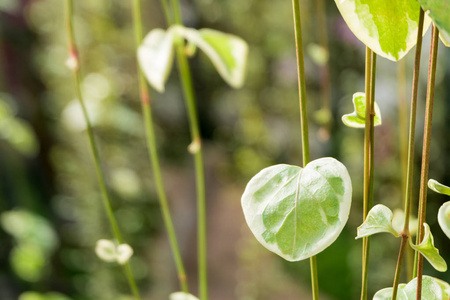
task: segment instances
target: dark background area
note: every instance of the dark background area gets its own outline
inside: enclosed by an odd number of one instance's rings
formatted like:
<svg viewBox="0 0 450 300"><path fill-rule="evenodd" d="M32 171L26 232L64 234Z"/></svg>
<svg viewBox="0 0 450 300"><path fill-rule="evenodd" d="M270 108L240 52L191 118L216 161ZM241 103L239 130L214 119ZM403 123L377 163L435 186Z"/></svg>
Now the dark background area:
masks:
<svg viewBox="0 0 450 300"><path fill-rule="evenodd" d="M119 266L103 262L94 254L96 240L112 238L103 209L81 114L77 105L72 75L66 65L68 41L65 26L65 2L60 0L0 0L0 300L11 300L28 291L61 293L72 299L130 299L127 283ZM208 250L210 298L214 300L249 300L310 299L309 261L285 262L259 245L245 223L239 200L247 182L263 168L276 163L302 164L295 49L291 1L256 0L182 0L183 17L187 27L211 28L238 35L248 42L250 47L246 85L240 90L231 90L202 53L190 60L193 73L205 153L207 185ZM81 57L82 87L93 123L116 214L126 240L135 251L131 264L145 299L167 299L169 293L179 290L174 266L157 199L147 153L139 100L131 9L132 1L114 0L80 0L75 3L75 28ZM349 222L337 241L317 257L322 299L357 299L360 291L361 242L354 239L362 217L363 131L343 126L341 116L352 111L352 94L364 90L364 46L350 32L332 1L327 1L326 16L329 45L331 123L325 125L321 86L324 74L314 55L314 47L320 42L316 1L302 0L302 8L311 151L311 159L332 155L346 165L353 180L353 203ZM164 178L192 292L197 293L195 180L193 161L187 150L190 140L189 129L177 73L174 67L163 95L152 90L152 103ZM381 110L383 124L375 129L375 204L382 203L394 210L402 206L402 176L398 106L403 94L410 98L413 57L412 50L404 60L407 78L405 88L399 85L397 79L399 64L378 58L376 100ZM450 130L450 51L440 43L437 75L430 168L430 177L450 186ZM392 284L400 241L382 233L372 239L369 282L369 295ZM430 32L424 40L419 98L414 199L417 203ZM450 199L430 191L427 213L436 244L445 260L450 260L450 242L436 223L439 206ZM158 1L143 1L144 31L166 27ZM437 273L426 262L425 273L449 281L450 273Z"/></svg>

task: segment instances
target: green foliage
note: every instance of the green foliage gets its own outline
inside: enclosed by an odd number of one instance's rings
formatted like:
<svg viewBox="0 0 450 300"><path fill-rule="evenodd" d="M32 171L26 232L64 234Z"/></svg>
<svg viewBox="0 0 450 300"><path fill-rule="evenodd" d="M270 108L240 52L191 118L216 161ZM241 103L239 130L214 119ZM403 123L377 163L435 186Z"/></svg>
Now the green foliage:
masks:
<svg viewBox="0 0 450 300"><path fill-rule="evenodd" d="M24 292L26 293L22 293L19 297L18 300L70 300L72 299L62 294L54 292L43 294L36 292Z"/></svg>
<svg viewBox="0 0 450 300"><path fill-rule="evenodd" d="M394 228L392 222L393 218L393 214L391 210L387 207L383 205L379 204L373 207L369 212L365 220L362 225L357 228L357 239L375 234L385 232L390 233L396 237L400 236L399 235Z"/></svg>
<svg viewBox="0 0 450 300"><path fill-rule="evenodd" d="M450 201L445 203L440 207L438 214L438 221L440 226L443 231L447 236L450 240Z"/></svg>
<svg viewBox="0 0 450 300"><path fill-rule="evenodd" d="M356 128L365 128L366 104L366 98L365 93L359 92L354 94L352 99L353 105L355 109L353 113L342 116L342 120L345 125L349 127ZM378 126L382 124L381 113L377 103L374 103L375 111L374 122L374 126Z"/></svg>
<svg viewBox="0 0 450 300"><path fill-rule="evenodd" d="M333 158L322 158L311 162L304 168L287 165L278 165L267 168L258 173L248 184L242 197L242 205L246 221L258 241L266 248L289 261L296 261L308 258L322 251L335 241L347 221L351 202L352 193L351 180L345 166Z"/></svg>
<svg viewBox="0 0 450 300"><path fill-rule="evenodd" d="M422 299L437 300L448 300L448 284L438 279L428 276L422 276ZM416 300L417 282L417 278L415 278L407 284L399 284L398 288L397 297L398 300ZM392 295L392 288L386 288L377 292L374 296L373 300L390 300ZM447 297L443 296L447 295Z"/></svg>
<svg viewBox="0 0 450 300"><path fill-rule="evenodd" d="M450 187L444 185L433 179L430 179L428 182L428 187L432 190L438 193L450 196Z"/></svg>
<svg viewBox="0 0 450 300"><path fill-rule="evenodd" d="M424 223L424 227L425 233L422 242L418 245L414 245L410 239L410 244L413 249L420 252L430 263L435 269L441 272L445 272L447 269L447 265L444 259L439 255L439 251L434 245L434 240L432 235L428 224Z"/></svg>
<svg viewBox="0 0 450 300"><path fill-rule="evenodd" d="M398 61L407 54L410 49L416 44L420 4L415 0L399 0L395 1L385 0L334 0L342 16L353 33L367 46L379 55L394 61ZM429 20L424 27L424 32L429 26Z"/></svg>
<svg viewBox="0 0 450 300"><path fill-rule="evenodd" d="M202 50L209 58L218 72L227 83L234 88L238 88L243 85L247 60L248 48L247 43L238 37L218 31L210 29L203 29L197 30L177 25L173 25L166 31L159 29L152 30L145 38L138 50L138 54L140 65L150 85L160 92L164 92L164 86L172 68L174 53L174 45L182 39L186 39L188 42L187 48L188 54L193 55L196 47Z"/></svg>
<svg viewBox="0 0 450 300"><path fill-rule="evenodd" d="M426 11L428 15L433 21L436 25L440 31L440 36L445 45L448 47L450 46L450 15L449 10L450 0L419 0L419 4L420 3L424 11Z"/></svg>

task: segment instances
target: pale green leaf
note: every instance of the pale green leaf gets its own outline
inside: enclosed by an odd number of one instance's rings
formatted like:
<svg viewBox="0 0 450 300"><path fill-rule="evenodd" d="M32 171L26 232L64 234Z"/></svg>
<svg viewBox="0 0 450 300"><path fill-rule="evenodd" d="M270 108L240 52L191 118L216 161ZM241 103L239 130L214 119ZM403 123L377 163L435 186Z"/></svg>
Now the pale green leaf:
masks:
<svg viewBox="0 0 450 300"><path fill-rule="evenodd" d="M356 36L361 41L379 55L394 61L401 59L416 43L417 35L420 6L416 0L334 0L342 16L351 30ZM424 25L424 33L428 29L430 22L428 17Z"/></svg>
<svg viewBox="0 0 450 300"><path fill-rule="evenodd" d="M209 58L218 72L227 83L234 88L238 88L242 86L244 82L247 59L248 51L248 46L246 42L237 36L210 29L203 29L197 30L176 25L170 28L179 35L186 39L190 43L196 46L204 52Z"/></svg>
<svg viewBox="0 0 450 300"><path fill-rule="evenodd" d="M443 194L450 196L450 187L448 187L444 185L433 179L430 179L428 182L428 187L432 190L438 193Z"/></svg>
<svg viewBox="0 0 450 300"><path fill-rule="evenodd" d="M450 201L445 203L444 203L439 210L438 215L438 221L441 228L448 238L450 238Z"/></svg>
<svg viewBox="0 0 450 300"><path fill-rule="evenodd" d="M144 39L141 45L138 49L138 58L140 66L150 85L160 93L164 92L165 88L165 84L172 68L174 52L174 32L171 30L165 31L161 29L153 29Z"/></svg>
<svg viewBox="0 0 450 300"><path fill-rule="evenodd" d="M169 300L198 300L198 298L190 294L182 292L175 292L177 293L173 293L169 296Z"/></svg>
<svg viewBox="0 0 450 300"><path fill-rule="evenodd" d="M427 223L423 223L425 232L423 240L419 245L414 245L410 238L410 244L413 249L420 252L430 263L435 269L441 272L445 272L447 269L447 265L444 259L439 255L439 251L434 245L434 240L429 227Z"/></svg>
<svg viewBox="0 0 450 300"><path fill-rule="evenodd" d="M446 283L438 279L428 276L424 275L422 278L422 299L427 300L446 300L449 299L444 297L446 288ZM417 278L415 278L407 284L399 284L397 294L397 300L416 300L417 284ZM386 288L379 291L375 294L373 300L391 300L392 292L393 288L392 287Z"/></svg>
<svg viewBox="0 0 450 300"><path fill-rule="evenodd" d="M387 207L383 205L379 204L371 209L362 225L357 228L357 239L375 234L384 232L393 234L396 237L400 236L393 227L392 223L393 215L392 211Z"/></svg>
<svg viewBox="0 0 450 300"><path fill-rule="evenodd" d="M404 222L405 215L403 210L399 209L395 209L393 213L392 224L392 225L394 229L399 235L403 232ZM412 215L411 215L409 219L409 231L411 236L415 235L417 231L418 221L418 219Z"/></svg>
<svg viewBox="0 0 450 300"><path fill-rule="evenodd" d="M314 43L310 43L306 48L306 50L309 56L313 62L320 66L323 66L327 64L329 60L329 51L325 48L320 45Z"/></svg>
<svg viewBox="0 0 450 300"><path fill-rule="evenodd" d="M443 299L448 300L446 299L450 299L450 284L442 280L437 278L433 278L440 286L442 288L443 294Z"/></svg>
<svg viewBox="0 0 450 300"><path fill-rule="evenodd" d="M102 260L106 262L116 262L122 265L128 262L133 254L133 249L127 244L122 244L118 245L114 241L103 239L97 241L95 251L98 257Z"/></svg>
<svg viewBox="0 0 450 300"><path fill-rule="evenodd" d="M450 41L450 14L449 10L450 4L450 0L419 0L419 4L420 3L424 11L426 11L428 16L432 19L440 31L441 39L448 48Z"/></svg>
<svg viewBox="0 0 450 300"><path fill-rule="evenodd" d="M353 95L353 100L352 98L354 109L355 109L353 113L344 115L342 118L343 123L348 127L357 128L364 128L365 126L366 102L366 98L365 93L358 92ZM380 110L376 102L374 103L375 113L374 122L374 126L378 126L382 123Z"/></svg>
<svg viewBox="0 0 450 300"><path fill-rule="evenodd" d="M336 240L348 219L350 209L352 192L351 179L345 166L333 158L322 158L311 162L304 168L288 165L277 165L266 168L253 177L248 184L242 197L242 205L246 221L255 237L264 247L289 261L296 261L308 258L324 250Z"/></svg>

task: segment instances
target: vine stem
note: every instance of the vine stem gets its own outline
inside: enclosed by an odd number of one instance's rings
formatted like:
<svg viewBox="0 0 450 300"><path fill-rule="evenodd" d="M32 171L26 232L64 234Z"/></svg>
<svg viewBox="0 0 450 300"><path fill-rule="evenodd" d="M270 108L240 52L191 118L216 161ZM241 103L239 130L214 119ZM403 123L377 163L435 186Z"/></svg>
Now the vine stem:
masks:
<svg viewBox="0 0 450 300"><path fill-rule="evenodd" d="M420 185L419 208L419 212L418 233L416 241L417 244L423 240L424 234L423 224L424 224L426 216L427 194L427 187L429 167L431 136L433 110L435 86L435 81L437 57L439 37L439 31L435 25L432 26L432 40L430 50L429 70L426 103L425 121L422 156L421 178ZM423 256L416 251L415 269L417 272L417 299L421 300L423 267Z"/></svg>
<svg viewBox="0 0 450 300"><path fill-rule="evenodd" d="M365 220L372 205L373 201L374 167L374 121L375 111L374 106L375 100L375 88L376 66L376 55L370 48L366 47L365 83L366 99L365 131L364 142L364 179L363 216L363 221ZM369 237L363 237L362 270L362 279L361 300L367 300L367 295L368 270L369 260L369 255L370 241Z"/></svg>
<svg viewBox="0 0 450 300"><path fill-rule="evenodd" d="M190 153L194 155L196 179L197 201L197 225L198 247L199 292L199 300L208 300L207 260L207 246L206 215L206 202L204 164L203 158L201 137L197 111L196 106L196 102L191 73L184 47L184 41L178 40L176 46L176 53L179 71L188 113L192 143L188 147ZM172 5L175 24L182 25L181 10L179 0L173 0Z"/></svg>
<svg viewBox="0 0 450 300"><path fill-rule="evenodd" d="M407 243L410 236L409 231L409 221L411 212L413 180L414 160L415 131L416 123L418 91L420 72L420 68L422 44L424 17L424 12L421 8L420 10L418 25L417 41L416 45L414 67L412 89L410 113L409 135L408 144L407 172L405 186L405 195L404 208L405 216L402 237L396 269L394 278L392 300L396 300L397 296L398 286L400 280L400 276L402 268L403 258L407 247Z"/></svg>
<svg viewBox="0 0 450 300"><path fill-rule="evenodd" d="M310 161L309 146L308 121L307 116L307 105L306 92L305 75L303 53L303 48L301 24L300 7L299 0L293 0L293 12L295 35L298 76L299 93L300 115L301 125L302 147L303 164L304 168ZM317 266L317 257L313 255L310 259L311 280L312 288L313 300L319 300L319 295L318 275Z"/></svg>
<svg viewBox="0 0 450 300"><path fill-rule="evenodd" d="M102 196L103 202L113 234L118 243L122 244L124 241L120 232L112 207L110 198L107 190L103 172L100 163L100 158L91 123L81 90L81 79L77 46L74 34L73 17L73 0L67 0L66 10L67 16L67 30L69 42L69 54L68 65L73 72L75 80L76 93L79 101L86 124L86 128L89 140L90 147L94 162L97 178ZM139 300L141 299L137 285L128 262L123 265L123 267L131 290L135 298Z"/></svg>
<svg viewBox="0 0 450 300"><path fill-rule="evenodd" d="M149 157L153 168L154 179L163 218L168 235L176 267L180 285L183 292L188 293L188 286L186 274L173 222L162 177L156 142L154 126L152 114L152 107L150 101L149 89L138 63L137 66L139 80L139 84L141 103L145 125L146 139ZM138 48L143 38L141 6L141 0L133 0L133 14L134 28L136 44L136 48Z"/></svg>

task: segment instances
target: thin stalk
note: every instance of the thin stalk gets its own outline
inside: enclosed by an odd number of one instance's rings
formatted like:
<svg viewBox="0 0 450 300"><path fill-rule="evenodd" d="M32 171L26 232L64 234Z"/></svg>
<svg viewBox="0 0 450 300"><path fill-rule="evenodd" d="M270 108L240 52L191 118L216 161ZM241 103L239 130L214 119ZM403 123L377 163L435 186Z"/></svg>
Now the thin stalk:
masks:
<svg viewBox="0 0 450 300"><path fill-rule="evenodd" d="M67 0L67 29L69 41L69 57L68 64L73 71L74 74L77 97L81 106L86 125L89 141L94 163L97 178L102 196L103 202L110 224L114 237L120 245L124 242L117 223L112 207L109 195L106 186L103 172L100 165L100 158L91 123L81 90L81 77L80 72L78 52L74 35L73 22L73 0ZM128 281L131 290L135 298L140 300L141 299L136 282L132 274L131 269L127 262L124 266L124 271Z"/></svg>
<svg viewBox="0 0 450 300"><path fill-rule="evenodd" d="M434 24L433 26L432 31L432 41L430 49L430 56L428 80L426 103L425 122L423 142L422 162L419 203L419 217L417 241L418 244L423 240L424 232L423 226L426 216L427 194L427 187L429 167L431 136L433 110L435 86L435 79L439 36L439 31ZM421 300L423 267L423 257L420 253L416 252L417 278L418 276L417 287L417 299Z"/></svg>
<svg viewBox="0 0 450 300"><path fill-rule="evenodd" d="M376 57L376 54L367 47L366 52L365 80L366 102L365 130L364 145L364 182L363 213L364 217L363 220L365 220L372 205L373 201L374 168L374 120L375 112L374 108L375 98ZM367 295L368 270L369 260L369 255L370 241L369 237L363 237L362 274L362 279L361 300L367 300Z"/></svg>
<svg viewBox="0 0 450 300"><path fill-rule="evenodd" d="M411 101L410 116L408 150L407 170L405 186L405 195L404 208L405 216L402 236L402 240L399 252L399 258L397 263L393 286L392 300L396 300L402 266L404 253L406 248L411 249L407 245L408 238L410 237L409 230L409 221L411 212L413 180L414 162L415 129L416 125L418 90L420 72L420 68L422 44L424 17L424 11L420 9L415 57L413 77ZM408 260L408 278L411 274L409 269L411 260Z"/></svg>
<svg viewBox="0 0 450 300"><path fill-rule="evenodd" d="M178 64L178 68L180 76L187 108L192 142L189 148L190 153L194 155L196 178L197 200L197 224L198 246L199 291L199 296L200 300L208 300L207 261L207 250L206 211L205 179L201 137L199 124L196 106L196 102L191 73L184 47L184 42L178 41L176 48L176 53ZM174 18L176 24L182 25L181 12L180 5L178 0L173 0L172 3Z"/></svg>
<svg viewBox="0 0 450 300"><path fill-rule="evenodd" d="M163 218L168 235L175 263L180 284L182 291L188 293L188 287L185 269L182 258L172 218L162 177L156 142L154 126L152 114L152 107L150 101L149 89L146 83L145 79L141 70L137 64L140 94L142 110L145 124L146 139L149 157L153 168L154 179ZM141 6L141 0L133 0L133 15L136 44L136 48L140 46L143 36Z"/></svg>
<svg viewBox="0 0 450 300"><path fill-rule="evenodd" d="M293 13L295 33L296 48L297 62L298 76L299 94L300 114L301 126L302 146L303 166L306 166L310 162L309 147L308 122L307 117L307 107L306 90L305 77L302 35L301 24L300 7L299 0L293 0ZM319 295L318 275L317 266L317 260L316 256L311 256L310 261L311 278L312 288L313 300L319 300Z"/></svg>

